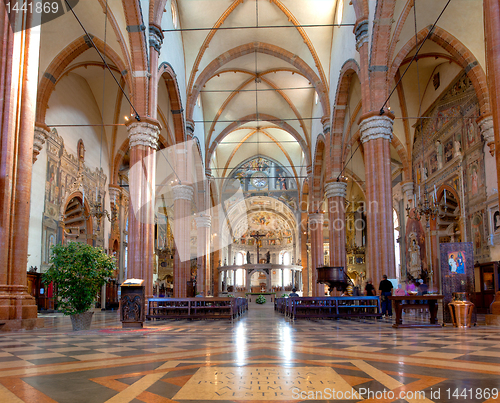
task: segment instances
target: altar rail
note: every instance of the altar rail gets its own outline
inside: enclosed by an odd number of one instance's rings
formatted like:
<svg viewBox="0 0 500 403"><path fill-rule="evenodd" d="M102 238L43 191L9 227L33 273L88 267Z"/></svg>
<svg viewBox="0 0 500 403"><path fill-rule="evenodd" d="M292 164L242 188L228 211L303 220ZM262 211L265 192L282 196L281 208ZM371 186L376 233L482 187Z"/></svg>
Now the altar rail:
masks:
<svg viewBox="0 0 500 403"><path fill-rule="evenodd" d="M355 297L300 297L276 298L275 303L275 310L284 314L294 320L298 318L318 318L322 319L346 317L382 317L380 302L379 296L357 296Z"/></svg>
<svg viewBox="0 0 500 403"><path fill-rule="evenodd" d="M156 319L230 319L232 320L246 312L248 308L248 301L244 298L204 297L206 298L196 297L194 298L150 298L148 302L148 311L146 317L147 320Z"/></svg>

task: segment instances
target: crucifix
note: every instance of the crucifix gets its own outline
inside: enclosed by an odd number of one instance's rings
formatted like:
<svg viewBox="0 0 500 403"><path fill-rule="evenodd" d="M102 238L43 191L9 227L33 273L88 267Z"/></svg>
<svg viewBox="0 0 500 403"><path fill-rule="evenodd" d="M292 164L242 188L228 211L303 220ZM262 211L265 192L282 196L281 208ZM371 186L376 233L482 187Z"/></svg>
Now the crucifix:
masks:
<svg viewBox="0 0 500 403"><path fill-rule="evenodd" d="M260 262L259 249L260 248L259 243L260 238L264 237L265 235L262 234L262 235L257 232L257 233L250 236L256 239L257 253L257 264L261 263Z"/></svg>

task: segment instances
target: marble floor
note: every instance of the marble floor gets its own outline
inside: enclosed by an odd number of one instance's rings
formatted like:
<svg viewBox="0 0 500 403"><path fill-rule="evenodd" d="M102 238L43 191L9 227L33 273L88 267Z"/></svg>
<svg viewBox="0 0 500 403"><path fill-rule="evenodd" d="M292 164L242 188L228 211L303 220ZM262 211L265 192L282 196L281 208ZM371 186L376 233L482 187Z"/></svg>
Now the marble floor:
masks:
<svg viewBox="0 0 500 403"><path fill-rule="evenodd" d="M40 330L15 333L0 333L0 402L66 402L70 403L105 402L272 402L330 401L341 402L498 402L500 386L500 328L479 326L464 330L448 326L436 329L393 329L389 320L289 321L269 307L263 308L250 307L249 313L237 321L185 321L147 322L145 328L136 330L122 329L116 312L98 312L94 315L92 331L72 332L69 318L56 314L43 315L46 327Z"/></svg>

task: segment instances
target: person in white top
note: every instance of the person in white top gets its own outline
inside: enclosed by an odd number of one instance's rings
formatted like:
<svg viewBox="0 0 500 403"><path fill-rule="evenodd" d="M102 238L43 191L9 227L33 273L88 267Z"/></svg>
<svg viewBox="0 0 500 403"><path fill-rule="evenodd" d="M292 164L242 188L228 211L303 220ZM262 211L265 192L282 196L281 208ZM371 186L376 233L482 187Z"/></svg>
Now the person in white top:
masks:
<svg viewBox="0 0 500 403"><path fill-rule="evenodd" d="M457 266L456 262L454 258L454 255L450 255L448 262L451 272L456 272L457 270Z"/></svg>

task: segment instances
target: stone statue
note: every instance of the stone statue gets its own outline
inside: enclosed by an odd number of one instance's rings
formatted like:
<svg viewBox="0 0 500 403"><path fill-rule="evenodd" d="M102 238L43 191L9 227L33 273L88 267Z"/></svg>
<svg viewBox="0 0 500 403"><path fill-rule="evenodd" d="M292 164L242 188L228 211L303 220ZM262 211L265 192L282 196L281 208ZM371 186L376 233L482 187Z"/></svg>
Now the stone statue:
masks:
<svg viewBox="0 0 500 403"><path fill-rule="evenodd" d="M270 262L270 253L271 252L267 251L266 256L266 263L269 264Z"/></svg>
<svg viewBox="0 0 500 403"><path fill-rule="evenodd" d="M247 264L250 264L251 263L250 258L250 253L251 252L247 251Z"/></svg>
<svg viewBox="0 0 500 403"><path fill-rule="evenodd" d="M415 239L413 239L412 244L409 249L410 263L409 272L414 279L418 278L421 272L420 248Z"/></svg>
<svg viewBox="0 0 500 403"><path fill-rule="evenodd" d="M443 146L440 140L437 140L435 144L436 146L437 155L437 159L438 169L442 169L443 165Z"/></svg>
<svg viewBox="0 0 500 403"><path fill-rule="evenodd" d="M462 155L461 150L461 145L459 141L457 140L455 140L454 143L454 157L460 156Z"/></svg>

